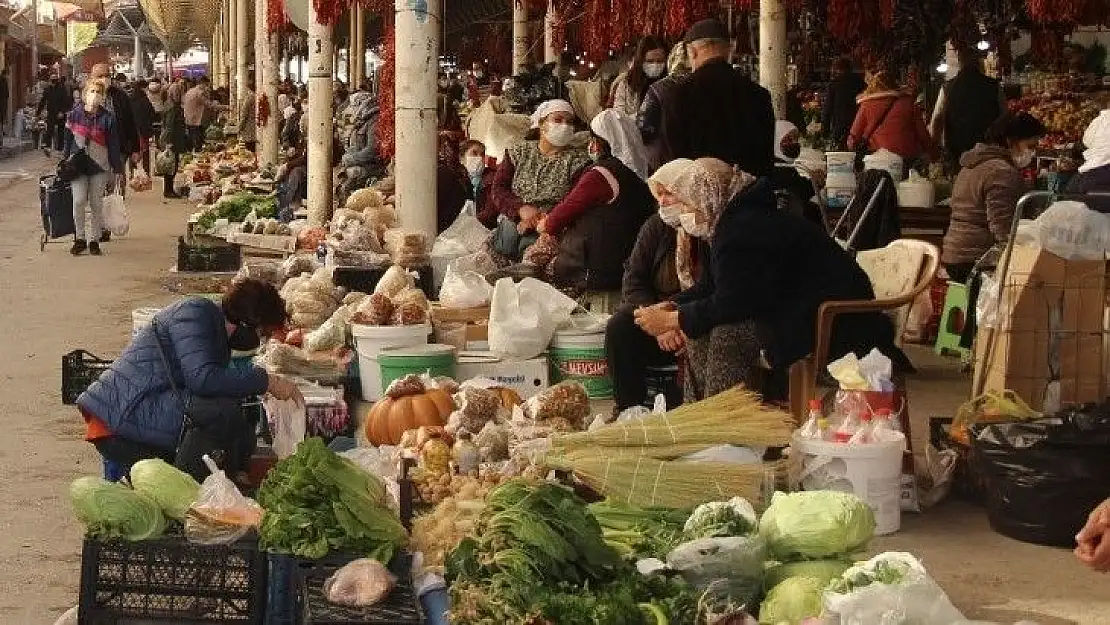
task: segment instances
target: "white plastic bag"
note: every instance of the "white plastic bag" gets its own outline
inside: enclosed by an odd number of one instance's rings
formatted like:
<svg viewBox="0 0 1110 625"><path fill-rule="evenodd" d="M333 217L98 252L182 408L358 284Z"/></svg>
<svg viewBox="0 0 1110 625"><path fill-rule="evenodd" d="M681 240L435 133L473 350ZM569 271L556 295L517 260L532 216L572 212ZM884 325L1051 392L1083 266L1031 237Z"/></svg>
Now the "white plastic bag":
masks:
<svg viewBox="0 0 1110 625"><path fill-rule="evenodd" d="M477 272L456 269L456 265L454 261L448 264L445 276L439 294L439 301L445 308L460 309L479 307L489 303L494 289L481 274Z"/></svg>
<svg viewBox="0 0 1110 625"><path fill-rule="evenodd" d="M398 579L379 561L367 558L361 558L348 563L336 571L323 583L323 592L328 601L335 604L359 607L371 606L380 602L389 595Z"/></svg>
<svg viewBox="0 0 1110 625"><path fill-rule="evenodd" d="M491 233L476 217L476 209L473 201L467 201L454 222L436 237L431 252L431 256L458 256L475 252L481 249L489 238Z"/></svg>
<svg viewBox="0 0 1110 625"><path fill-rule="evenodd" d="M263 397L263 402L273 440L272 448L279 459L283 459L293 454L298 444L304 440L306 431L306 407L293 400L280 400L268 395Z"/></svg>
<svg viewBox="0 0 1110 625"><path fill-rule="evenodd" d="M117 191L105 197L103 201L103 224L105 228L111 231L113 235L122 236L128 233L130 225L130 216L126 204L122 195Z"/></svg>
<svg viewBox="0 0 1110 625"><path fill-rule="evenodd" d="M244 496L227 476L223 470L219 469L207 454L202 459L211 472L202 483L196 500L192 505L186 515L185 530L186 537L190 543L209 545L230 544L243 536L253 527L258 527L261 522L263 510L254 500Z"/></svg>
<svg viewBox="0 0 1110 625"><path fill-rule="evenodd" d="M1053 204L1034 221L1022 223L1019 229L1018 242L1029 240L1052 253L1065 259L1101 260L1110 248L1110 216L1091 210L1084 203L1069 201L1061 201Z"/></svg>
<svg viewBox="0 0 1110 625"><path fill-rule="evenodd" d="M691 541L679 545L666 556L667 564L670 569L679 572L685 581L707 594L713 601L733 605L750 605L762 591L764 568L767 551L765 541L757 535L753 536L708 538Z"/></svg>
<svg viewBox="0 0 1110 625"><path fill-rule="evenodd" d="M517 284L510 278L501 278L495 286L492 298L488 334L489 350L501 356L516 359L525 360L536 357L545 351L552 338L557 327L569 320L571 314L577 307L577 303L550 285L534 278L526 278Z"/></svg>
<svg viewBox="0 0 1110 625"><path fill-rule="evenodd" d="M849 569L824 593L825 611L839 618L840 625L901 625L905 623L955 623L963 621L964 617L951 602L943 590L926 572L922 564L909 553L886 552ZM878 581L868 582L876 578L889 579L900 576L901 581L889 584ZM847 582L851 583L851 589L846 592L836 591Z"/></svg>

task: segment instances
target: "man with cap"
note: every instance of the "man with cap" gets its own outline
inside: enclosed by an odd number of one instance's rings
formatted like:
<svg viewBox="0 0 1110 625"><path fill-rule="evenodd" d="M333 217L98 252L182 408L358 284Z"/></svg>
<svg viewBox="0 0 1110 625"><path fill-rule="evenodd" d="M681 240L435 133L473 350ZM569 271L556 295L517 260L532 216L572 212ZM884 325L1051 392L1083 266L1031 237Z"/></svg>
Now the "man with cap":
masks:
<svg viewBox="0 0 1110 625"><path fill-rule="evenodd" d="M665 159L715 157L756 176L768 175L773 167L773 150L775 127L775 116L769 92L729 65L727 58L730 51L729 34L724 24L715 18L694 23L684 38L690 65L694 71L687 79L674 88L673 96L668 98L663 109L661 130Z"/></svg>

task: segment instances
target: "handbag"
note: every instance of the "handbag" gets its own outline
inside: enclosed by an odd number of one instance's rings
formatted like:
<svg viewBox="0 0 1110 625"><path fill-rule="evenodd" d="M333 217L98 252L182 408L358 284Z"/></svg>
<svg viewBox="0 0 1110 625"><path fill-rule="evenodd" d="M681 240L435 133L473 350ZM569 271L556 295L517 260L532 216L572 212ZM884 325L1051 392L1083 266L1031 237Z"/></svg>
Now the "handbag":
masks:
<svg viewBox="0 0 1110 625"><path fill-rule="evenodd" d="M168 147L156 155L154 163L154 174L162 176L171 176L175 174L176 159L175 154L172 148Z"/></svg>
<svg viewBox="0 0 1110 625"><path fill-rule="evenodd" d="M79 149L61 161L57 166L56 174L58 178L64 182L71 182L82 176L92 175L103 171L88 155L84 149Z"/></svg>
<svg viewBox="0 0 1110 625"><path fill-rule="evenodd" d="M868 153L870 141L885 122L889 114L897 103L898 97L896 96L880 117L878 122L861 142L857 146L855 150L855 170L859 172L864 170L864 159Z"/></svg>
<svg viewBox="0 0 1110 625"><path fill-rule="evenodd" d="M171 388L183 405L183 426L179 436L174 466L201 482L210 472L202 459L206 454L223 470L230 475L245 470L249 456L243 438L251 434L243 411L241 399L224 397L204 397L193 394L186 398L177 386L162 343L157 322L152 320L152 324L161 359L168 376Z"/></svg>

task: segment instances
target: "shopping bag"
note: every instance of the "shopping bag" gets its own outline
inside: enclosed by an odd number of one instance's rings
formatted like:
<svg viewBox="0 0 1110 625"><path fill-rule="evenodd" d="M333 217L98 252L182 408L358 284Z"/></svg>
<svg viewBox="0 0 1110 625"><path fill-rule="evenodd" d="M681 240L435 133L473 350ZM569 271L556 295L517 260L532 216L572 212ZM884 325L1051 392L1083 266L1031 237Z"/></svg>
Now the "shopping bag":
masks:
<svg viewBox="0 0 1110 625"><path fill-rule="evenodd" d="M128 233L130 225L130 218L124 198L117 188L117 190L104 198L103 205L103 224L106 229L111 231L113 235L122 236Z"/></svg>
<svg viewBox="0 0 1110 625"><path fill-rule="evenodd" d="M577 308L577 303L550 285L534 278L526 278L516 284L511 278L502 278L496 282L492 298L488 332L488 342L490 351L509 358L524 360L536 357L545 351L557 328L568 321L572 312Z"/></svg>
<svg viewBox="0 0 1110 625"><path fill-rule="evenodd" d="M129 188L133 191L138 192L150 191L153 187L152 180L143 167L139 166L136 170L128 184Z"/></svg>
<svg viewBox="0 0 1110 625"><path fill-rule="evenodd" d="M175 155L172 148L167 148L157 153L154 162L154 171L155 175L164 176L169 176L174 174L175 164Z"/></svg>
<svg viewBox="0 0 1110 625"><path fill-rule="evenodd" d="M440 303L446 308L459 309L473 308L486 305L490 301L493 290L482 274L475 271L458 270L458 263L452 261L448 265L439 294Z"/></svg>

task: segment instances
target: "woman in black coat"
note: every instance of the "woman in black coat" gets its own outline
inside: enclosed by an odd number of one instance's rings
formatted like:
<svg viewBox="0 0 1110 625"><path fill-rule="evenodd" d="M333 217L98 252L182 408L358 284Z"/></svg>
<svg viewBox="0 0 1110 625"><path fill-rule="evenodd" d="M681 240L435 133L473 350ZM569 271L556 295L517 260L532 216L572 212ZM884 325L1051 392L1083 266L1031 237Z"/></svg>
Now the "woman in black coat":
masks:
<svg viewBox="0 0 1110 625"><path fill-rule="evenodd" d="M174 83L168 90L168 98L167 107L164 113L162 128L162 133L159 140L160 150L172 149L173 168L163 171L162 176L164 183L163 198L175 198L179 197L175 191L173 185L182 154L190 151L190 144L184 120L184 112L182 107L183 85Z"/></svg>

